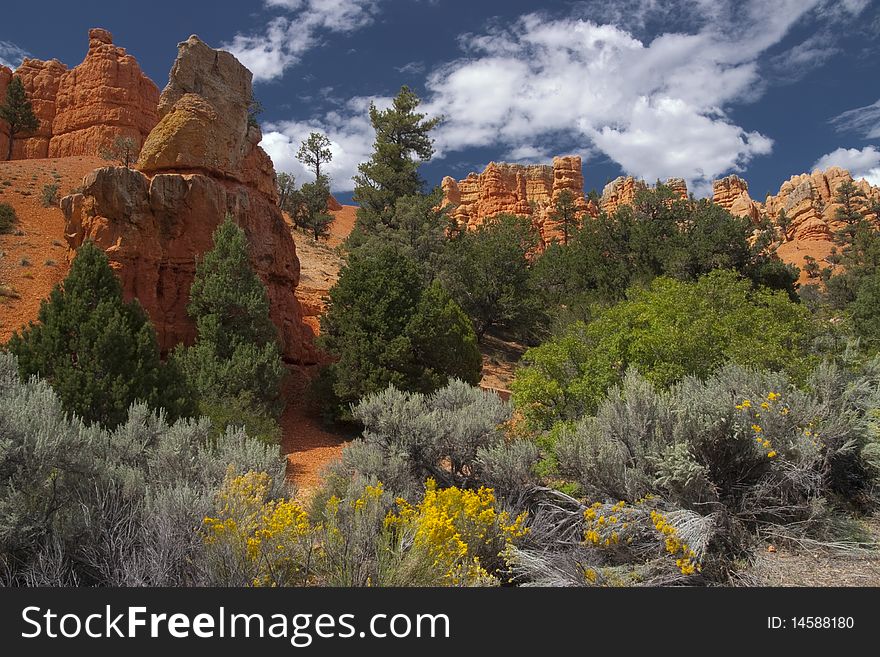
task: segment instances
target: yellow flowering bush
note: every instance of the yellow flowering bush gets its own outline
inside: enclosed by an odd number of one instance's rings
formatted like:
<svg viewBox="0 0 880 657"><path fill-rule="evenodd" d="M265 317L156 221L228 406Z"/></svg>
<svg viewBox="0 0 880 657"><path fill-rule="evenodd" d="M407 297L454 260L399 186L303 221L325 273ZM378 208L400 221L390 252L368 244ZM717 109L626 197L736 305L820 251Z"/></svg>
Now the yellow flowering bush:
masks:
<svg viewBox="0 0 880 657"><path fill-rule="evenodd" d="M500 555L510 543L526 534L526 513L513 518L506 512L496 510L494 490L482 487L474 491L455 487L439 489L433 479L428 479L423 499L416 506L398 499L399 512L389 514L385 521L386 528L393 530L400 536L411 536L413 554L422 559L439 577L441 582L448 585L486 584L491 577L490 573L499 562Z"/></svg>
<svg viewBox="0 0 880 657"><path fill-rule="evenodd" d="M217 515L203 520L203 538L208 558L213 568L226 582L240 585L269 586L306 584L313 547L313 529L305 511L293 500L268 500L272 480L266 472L251 472L237 476L230 465L225 482L216 499Z"/></svg>

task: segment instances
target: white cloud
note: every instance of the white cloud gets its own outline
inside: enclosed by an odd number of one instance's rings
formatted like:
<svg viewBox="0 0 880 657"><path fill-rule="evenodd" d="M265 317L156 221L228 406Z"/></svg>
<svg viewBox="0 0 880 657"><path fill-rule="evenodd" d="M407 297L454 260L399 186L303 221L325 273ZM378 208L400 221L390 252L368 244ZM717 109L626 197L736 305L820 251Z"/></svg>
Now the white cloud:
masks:
<svg viewBox="0 0 880 657"><path fill-rule="evenodd" d="M697 195L711 192L711 180L732 171L742 172L753 158L771 153L773 139L731 119L729 108L757 100L766 88L765 65L769 59L772 68L802 71L831 57L836 45L809 38L780 51L780 46L796 24L809 21L824 33L832 22L850 19L865 7L857 0L842 4L826 0L630 0L620 3L591 0L566 19L535 12L504 24L494 23L482 31L459 36L463 57L437 66L428 73L422 112L446 118L434 133L437 158L474 147L494 148L511 162L547 161L553 153L604 154L630 174L650 181L682 176ZM267 138L299 142L313 125L329 135L338 151L334 189L350 190L349 177L368 155L373 135L362 99L354 99L333 115L309 121L291 121L266 130ZM297 169L290 153L276 167ZM649 29L658 36L651 38L639 35ZM273 157L283 149L268 149ZM585 15L604 23L577 17Z"/></svg>
<svg viewBox="0 0 880 657"><path fill-rule="evenodd" d="M272 18L261 34L236 34L232 41L222 45L253 72L255 81L266 81L280 78L288 68L298 63L305 52L319 44L324 32L345 33L359 29L371 23L378 9L379 0L265 0L266 7L282 9L286 14Z"/></svg>
<svg viewBox="0 0 880 657"><path fill-rule="evenodd" d="M15 44L7 41L0 41L0 65L8 67L14 70L20 65L23 59L29 56L29 53Z"/></svg>
<svg viewBox="0 0 880 657"><path fill-rule="evenodd" d="M564 150L585 151L594 146L621 165L628 174L651 180L675 176L684 177L697 192L707 192L712 179L729 171L741 171L753 157L770 153L772 139L734 124L723 110L733 104L752 101L762 90L758 59L768 48L780 42L794 24L819 3L799 0L756 0L737 4L736 13L722 3L681 0L677 5L691 9L694 20L703 21L691 32L666 32L647 42L621 27L579 19L552 19L540 14L528 14L509 27L496 27L480 35L467 34L460 41L468 56L435 69L426 81L429 92L425 110L448 119L436 132L439 155L474 146L503 146L515 154L519 148L535 146L551 135L568 135ZM649 23L656 2L642 3L635 23Z"/></svg>
<svg viewBox="0 0 880 657"><path fill-rule="evenodd" d="M866 146L860 150L853 148L848 149L841 147L830 153L824 155L816 161L812 168L824 170L831 166L837 166L849 171L854 179L865 178L871 185L880 186L880 150L874 146Z"/></svg>
<svg viewBox="0 0 880 657"><path fill-rule="evenodd" d="M878 101L870 105L846 111L831 120L831 122L840 131L851 131L862 135L867 139L876 139L880 138L880 99Z"/></svg>

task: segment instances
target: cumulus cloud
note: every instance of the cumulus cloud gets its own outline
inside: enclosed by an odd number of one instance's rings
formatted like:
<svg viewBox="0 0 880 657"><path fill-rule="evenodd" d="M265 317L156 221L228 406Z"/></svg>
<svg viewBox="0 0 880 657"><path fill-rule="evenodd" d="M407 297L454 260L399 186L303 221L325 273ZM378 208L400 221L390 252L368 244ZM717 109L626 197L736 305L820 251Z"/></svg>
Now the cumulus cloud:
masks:
<svg viewBox="0 0 880 657"><path fill-rule="evenodd" d="M876 139L880 138L880 98L878 101L870 105L849 110L842 113L831 120L831 123L841 132L852 132L857 133L868 139Z"/></svg>
<svg viewBox="0 0 880 657"><path fill-rule="evenodd" d="M8 67L14 70L19 66L24 58L29 56L29 53L15 44L7 41L0 41L0 65Z"/></svg>
<svg viewBox="0 0 880 657"><path fill-rule="evenodd" d="M764 0L739 3L736 15L726 12L722 2L681 1L703 22L691 32L665 32L648 41L619 26L577 18L553 19L541 14L528 14L510 26L499 26L480 34L465 34L460 40L467 56L435 69L428 78L428 112L448 117L436 134L440 154L473 146L505 146L511 151L540 143L543 136L568 134L568 150L583 151L593 146L619 164L629 174L650 180L675 176L684 177L697 192L708 192L712 179L726 172L742 170L753 157L771 152L772 139L734 124L724 112L731 104L752 101L760 90L759 56L786 35L791 27L819 2L784 0L772 4ZM650 12L657 3L648 2L636 13L636 23L650 23Z"/></svg>
<svg viewBox="0 0 880 657"><path fill-rule="evenodd" d="M805 69L825 61L837 49L832 43L810 38L779 50L794 26L808 21L824 30L828 23L857 15L866 4L855 0L841 4L825 0L663 0L627 0L621 3L593 0L579 4L567 18L535 12L508 23L492 23L479 32L460 35L461 58L434 66L427 74L422 112L446 118L434 133L437 158L475 147L495 148L507 160L527 162L546 160L554 152L603 155L619 164L625 173L649 180L684 177L695 194L709 194L712 180L731 171L743 171L753 158L769 154L774 146L771 137L734 121L728 113L732 107L757 100L765 90L767 70ZM356 98L333 116L306 122L289 122L275 132L297 140L305 123L323 129L339 147L339 186L369 150L373 139L364 104Z"/></svg>
<svg viewBox="0 0 880 657"><path fill-rule="evenodd" d="M351 32L370 24L374 19L380 0L265 0L265 5L270 8L280 9L284 13L270 20L261 34L236 34L232 41L222 45L253 72L255 81L266 81L280 78L288 68L299 62L303 54L320 43L323 34Z"/></svg>
<svg viewBox="0 0 880 657"><path fill-rule="evenodd" d="M855 179L863 178L873 185L880 186L880 150L874 146L866 146L860 150L855 148L840 148L819 158L813 166L814 169L826 169L831 166L837 166L848 170Z"/></svg>

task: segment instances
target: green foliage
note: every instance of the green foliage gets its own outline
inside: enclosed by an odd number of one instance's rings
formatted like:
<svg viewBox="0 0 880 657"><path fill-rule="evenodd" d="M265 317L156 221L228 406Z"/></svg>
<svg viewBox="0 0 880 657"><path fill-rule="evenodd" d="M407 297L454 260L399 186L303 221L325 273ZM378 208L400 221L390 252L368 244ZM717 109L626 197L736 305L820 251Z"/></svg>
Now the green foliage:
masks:
<svg viewBox="0 0 880 657"><path fill-rule="evenodd" d="M634 204L622 206L609 216L603 213L597 219L586 222L570 239L568 244L548 249L535 265L535 288L541 290L545 304L550 307L565 307L570 315L583 319L591 303L608 303L620 300L632 284L648 284L655 277L665 275L684 281L693 280L715 269L733 269L761 284L787 290L793 296L797 270L771 259L757 242L754 247L748 243L754 229L748 218L734 217L720 207L706 200L681 199L665 186L659 184L657 188L637 191Z"/></svg>
<svg viewBox="0 0 880 657"><path fill-rule="evenodd" d="M53 207L58 205L58 184L47 184L43 186L41 194L41 204L45 207Z"/></svg>
<svg viewBox="0 0 880 657"><path fill-rule="evenodd" d="M417 171L421 161L429 161L433 153L433 143L428 133L439 124L440 118L427 119L425 114L415 112L421 101L408 87L403 86L388 109L380 110L371 104L370 111L371 124L377 133L370 160L359 165L359 173L354 177L355 187L353 198L359 205L356 232L370 233L381 225L392 225L398 199L419 194L424 184Z"/></svg>
<svg viewBox="0 0 880 657"><path fill-rule="evenodd" d="M269 303L265 286L253 270L249 260L247 240L243 231L228 217L214 232L214 247L197 266L196 275L190 291L189 315L196 321L198 336L192 347L179 347L174 358L199 398L200 410L214 420L216 432L223 433L229 425L245 426L250 434L271 442L278 439L277 418L281 409L280 385L284 370L277 341L277 332L269 316Z"/></svg>
<svg viewBox="0 0 880 657"><path fill-rule="evenodd" d="M292 203L295 192L295 177L291 174L286 172L282 172L277 174L276 180L278 193L278 205L280 209L293 215Z"/></svg>
<svg viewBox="0 0 880 657"><path fill-rule="evenodd" d="M11 205L4 203L0 203L0 234L11 232L12 228L17 221L17 217L14 209Z"/></svg>
<svg viewBox="0 0 880 657"><path fill-rule="evenodd" d="M333 218L328 212L328 202L330 194L329 182L326 177L322 176L313 183L304 183L298 193L293 197L295 225L307 232L311 233L315 241L322 237L327 237Z"/></svg>
<svg viewBox="0 0 880 657"><path fill-rule="evenodd" d="M807 350L813 331L807 308L790 301L785 293L752 288L750 282L729 271L716 270L692 284L664 277L655 279L647 289L631 288L628 299L607 309L597 310L593 322L574 322L563 335L525 353L526 366L520 370L513 385L515 403L529 420L547 428L557 421L575 419L593 411L610 386L616 385L629 367L634 367L654 385L666 387L690 373L704 378L727 361L803 376L811 363Z"/></svg>
<svg viewBox="0 0 880 657"><path fill-rule="evenodd" d="M563 244L567 246L570 236L577 224L577 208L574 201L574 197L571 191L567 189L561 192L557 198L554 205L553 218L561 227L563 234Z"/></svg>
<svg viewBox="0 0 880 657"><path fill-rule="evenodd" d="M89 426L71 414L49 385L36 377L22 383L14 356L0 353L0 575L5 583L29 585L180 586L205 584L203 548L196 530L213 505L215 491L219 489L230 467L239 472L254 470L269 473L274 496L283 492L285 461L274 451L246 437L241 431L231 431L217 444L210 440L211 426L207 420L167 422L164 413L152 413L141 402L133 405L122 423L113 431L94 425Z"/></svg>
<svg viewBox="0 0 880 657"><path fill-rule="evenodd" d="M19 134L35 131L39 126L39 122L33 111L32 104L27 98L23 83L19 77L13 77L7 87L5 101L0 107L0 118L7 123L7 133L9 137L6 160L12 160L12 154L14 137Z"/></svg>
<svg viewBox="0 0 880 657"><path fill-rule="evenodd" d="M327 369L324 385L332 390L336 408L331 415L346 416L345 407L365 395L393 385L404 390L430 391L445 383L449 377L459 377L475 383L479 378L481 361L472 328L455 303L437 286L425 288L419 266L393 245L385 244L374 249L360 249L352 254L347 265L341 270L338 282L330 291L328 311L321 319L321 346L337 359Z"/></svg>
<svg viewBox="0 0 880 657"><path fill-rule="evenodd" d="M851 312L853 329L857 337L859 337L867 350L873 353L880 351L880 270L876 270L871 276L866 276L860 281L856 296L849 308Z"/></svg>
<svg viewBox="0 0 880 657"><path fill-rule="evenodd" d="M534 324L539 312L539 304L531 286L531 265L529 255L538 244L538 236L529 219L510 215L503 215L486 221L475 230L463 232L450 244L441 276L445 286L453 297L472 320L477 336L481 339L486 332L496 328L527 334Z"/></svg>
<svg viewBox="0 0 880 657"><path fill-rule="evenodd" d="M188 389L174 364L162 365L153 328L140 305L135 301L124 303L120 283L110 267L105 253L91 242L86 242L78 251L68 275L41 304L38 321L10 338L7 349L17 356L22 376L40 375L53 387L65 409L89 422L98 422L111 428L124 421L129 406L136 400L144 401L152 408L163 408L172 419L192 412Z"/></svg>

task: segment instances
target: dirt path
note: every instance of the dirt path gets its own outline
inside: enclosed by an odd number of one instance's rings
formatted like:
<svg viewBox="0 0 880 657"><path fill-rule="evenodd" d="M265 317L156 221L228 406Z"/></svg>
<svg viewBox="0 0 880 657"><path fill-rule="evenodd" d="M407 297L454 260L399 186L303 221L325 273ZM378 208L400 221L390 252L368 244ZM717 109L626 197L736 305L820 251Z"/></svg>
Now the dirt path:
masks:
<svg viewBox="0 0 880 657"><path fill-rule="evenodd" d="M344 446L353 436L329 431L322 423L318 411L310 402L308 395L308 386L312 376L316 374L316 367L294 367L285 382L285 397L289 400L281 419L282 435L282 453L286 454L288 462L287 471L288 480L296 486L298 496L308 497L319 485L321 472L327 464L340 456Z"/></svg>

